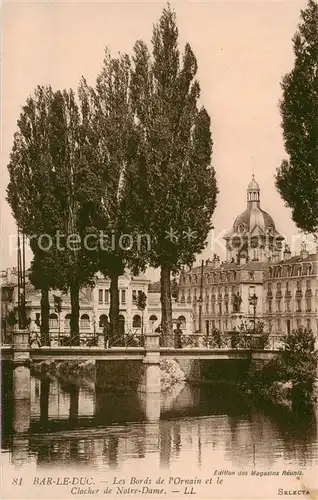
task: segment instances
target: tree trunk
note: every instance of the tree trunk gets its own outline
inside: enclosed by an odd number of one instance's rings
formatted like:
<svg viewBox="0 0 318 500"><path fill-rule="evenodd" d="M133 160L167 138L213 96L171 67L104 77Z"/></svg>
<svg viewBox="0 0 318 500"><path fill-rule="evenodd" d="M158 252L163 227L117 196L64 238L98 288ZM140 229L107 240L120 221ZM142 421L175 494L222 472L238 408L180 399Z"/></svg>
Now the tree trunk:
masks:
<svg viewBox="0 0 318 500"><path fill-rule="evenodd" d="M79 287L76 283L70 286L71 309L70 327L71 345L80 345L79 332L79 313L80 309L79 304Z"/></svg>
<svg viewBox="0 0 318 500"><path fill-rule="evenodd" d="M161 294L160 298L161 302L161 314L162 320L163 338L163 342L164 346L173 346L172 318L171 286L170 275L171 273L169 265L162 265L161 268L160 280L161 290Z"/></svg>
<svg viewBox="0 0 318 500"><path fill-rule="evenodd" d="M49 326L49 308L50 310L49 301L49 289L47 288L42 288L41 291L41 318L40 329L41 341L41 345L49 345L50 343Z"/></svg>
<svg viewBox="0 0 318 500"><path fill-rule="evenodd" d="M119 336L119 294L118 283L119 275L113 272L110 277L110 313L109 311L110 318L110 322L111 338L115 338Z"/></svg>

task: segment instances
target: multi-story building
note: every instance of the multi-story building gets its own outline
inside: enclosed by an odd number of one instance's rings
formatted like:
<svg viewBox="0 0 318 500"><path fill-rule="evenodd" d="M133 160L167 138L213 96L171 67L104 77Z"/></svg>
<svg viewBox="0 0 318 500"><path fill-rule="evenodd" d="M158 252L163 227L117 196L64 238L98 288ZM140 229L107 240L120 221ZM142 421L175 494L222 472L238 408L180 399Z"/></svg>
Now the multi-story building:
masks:
<svg viewBox="0 0 318 500"><path fill-rule="evenodd" d="M138 335L144 327L144 331L152 331L161 323L161 314L160 293L152 293L150 280L143 275L134 276L127 272L119 278L118 286L119 290L119 323L121 333L133 332ZM102 330L107 318L109 321L110 303L110 280L99 273L96 277L94 288L81 288L79 297L80 305L80 334L89 336ZM70 329L71 305L69 294L62 294L58 291L50 291L49 295L50 311L49 319L50 335L54 338L64 334L69 334ZM5 334L8 327L6 320L9 312L14 310L18 304L18 285L17 268L1 271L1 315L2 319L1 330ZM33 288L26 275L26 314L30 322L30 330L38 333L41 315L41 292ZM173 312L174 324L179 320L185 332L190 332L192 325L192 308L177 303L173 299ZM143 312L137 306L138 291L144 292L146 296L146 306ZM61 310L59 314L55 309L54 297L61 297Z"/></svg>
<svg viewBox="0 0 318 500"><path fill-rule="evenodd" d="M207 333L216 327L223 333L233 330L244 320L248 322L254 320L254 308L249 299L253 296L258 296L255 313L258 320L262 315L264 272L269 264L280 260L280 255L283 237L276 229L273 218L260 207L260 187L253 177L247 188L247 205L246 210L235 218L232 229L225 235L226 249L227 255L224 263L215 254L212 260L207 260L203 266L195 267L181 274L179 288L179 301L183 303L192 304L194 312L194 328Z"/></svg>
<svg viewBox="0 0 318 500"><path fill-rule="evenodd" d="M291 331L301 326L310 329L318 336L318 252L309 254L304 244L302 244L301 253L293 257L287 245L283 254L283 259L278 262L271 263L266 270L264 280L263 315L265 323L268 327L269 332L277 334L287 334Z"/></svg>

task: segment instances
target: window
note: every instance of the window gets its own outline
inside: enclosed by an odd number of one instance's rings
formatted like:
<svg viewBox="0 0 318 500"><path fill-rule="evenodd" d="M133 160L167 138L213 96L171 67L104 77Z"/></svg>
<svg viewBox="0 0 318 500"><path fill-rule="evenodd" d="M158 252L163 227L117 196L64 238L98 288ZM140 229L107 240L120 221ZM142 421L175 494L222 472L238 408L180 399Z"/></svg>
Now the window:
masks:
<svg viewBox="0 0 318 500"><path fill-rule="evenodd" d="M307 297L306 300L306 310L307 312L311 312L311 297Z"/></svg>
<svg viewBox="0 0 318 500"><path fill-rule="evenodd" d="M106 324L108 320L108 319L107 315L104 314L100 316L99 321L99 327L104 327Z"/></svg>
<svg viewBox="0 0 318 500"><path fill-rule="evenodd" d="M277 292L280 292L281 290L281 282L278 282L277 285Z"/></svg>
<svg viewBox="0 0 318 500"><path fill-rule="evenodd" d="M122 305L126 304L126 290L121 290L121 304L124 304Z"/></svg>
<svg viewBox="0 0 318 500"><path fill-rule="evenodd" d="M269 292L272 291L272 284L270 281L268 284L268 290Z"/></svg>
<svg viewBox="0 0 318 500"><path fill-rule="evenodd" d="M307 290L311 288L311 281L310 280L306 280L306 288Z"/></svg>
<svg viewBox="0 0 318 500"><path fill-rule="evenodd" d="M289 283L287 280L286 285L286 292L289 292L290 288L289 287Z"/></svg>
<svg viewBox="0 0 318 500"><path fill-rule="evenodd" d="M296 286L297 286L297 290L301 290L301 282L299 281L297 281Z"/></svg>
<svg viewBox="0 0 318 500"><path fill-rule="evenodd" d="M228 302L226 302L225 305L225 312L228 313L229 311Z"/></svg>
<svg viewBox="0 0 318 500"><path fill-rule="evenodd" d="M104 290L100 289L98 291L98 300L100 304L103 303L103 291Z"/></svg>
<svg viewBox="0 0 318 500"><path fill-rule="evenodd" d="M249 297L253 296L255 292L255 286L249 286Z"/></svg>
<svg viewBox="0 0 318 500"><path fill-rule="evenodd" d="M286 302L286 310L287 312L291 312L290 307L290 300L289 298Z"/></svg>
<svg viewBox="0 0 318 500"><path fill-rule="evenodd" d="M123 315L119 315L119 333L120 335L124 335L125 331L125 317Z"/></svg>
<svg viewBox="0 0 318 500"><path fill-rule="evenodd" d="M136 304L137 300L137 290L132 290L132 300L133 304Z"/></svg>
<svg viewBox="0 0 318 500"><path fill-rule="evenodd" d="M109 290L107 289L105 289L104 293L105 303L108 304L109 304Z"/></svg>
<svg viewBox="0 0 318 500"><path fill-rule="evenodd" d="M268 313L272 313L272 300L269 300L268 303Z"/></svg>
<svg viewBox="0 0 318 500"><path fill-rule="evenodd" d="M181 328L184 329L186 328L186 318L182 315L178 317L178 320L180 323Z"/></svg>
<svg viewBox="0 0 318 500"><path fill-rule="evenodd" d="M254 281L254 273L255 272L251 271L249 273L249 280Z"/></svg>
<svg viewBox="0 0 318 500"><path fill-rule="evenodd" d="M296 304L297 302L297 307L296 312L301 312L301 299L297 299Z"/></svg>
<svg viewBox="0 0 318 500"><path fill-rule="evenodd" d="M281 329L281 321L279 318L277 321L277 332L280 333Z"/></svg>
<svg viewBox="0 0 318 500"><path fill-rule="evenodd" d="M58 318L57 314L53 313L49 315L49 327L52 328L57 328L58 326Z"/></svg>
<svg viewBox="0 0 318 500"><path fill-rule="evenodd" d="M158 320L157 316L155 315L151 315L149 319L150 322L154 322Z"/></svg>
<svg viewBox="0 0 318 500"><path fill-rule="evenodd" d="M41 315L40 313L36 313L35 325L36 324L39 328L41 324Z"/></svg>
<svg viewBox="0 0 318 500"><path fill-rule="evenodd" d="M141 319L140 315L134 315L133 320L133 328L140 328L141 326Z"/></svg>
<svg viewBox="0 0 318 500"><path fill-rule="evenodd" d="M219 303L219 314L222 314L222 303Z"/></svg>
<svg viewBox="0 0 318 500"><path fill-rule="evenodd" d="M281 312L281 300L277 300L277 312Z"/></svg>
<svg viewBox="0 0 318 500"><path fill-rule="evenodd" d="M298 330L301 326L301 322L300 319L298 319L297 318L296 323Z"/></svg>
<svg viewBox="0 0 318 500"><path fill-rule="evenodd" d="M310 330L311 330L311 320L309 319L307 319L306 324L307 329Z"/></svg>
<svg viewBox="0 0 318 500"><path fill-rule="evenodd" d="M89 315L85 314L83 314L80 319L80 324L81 328L89 328L90 326L90 320Z"/></svg>

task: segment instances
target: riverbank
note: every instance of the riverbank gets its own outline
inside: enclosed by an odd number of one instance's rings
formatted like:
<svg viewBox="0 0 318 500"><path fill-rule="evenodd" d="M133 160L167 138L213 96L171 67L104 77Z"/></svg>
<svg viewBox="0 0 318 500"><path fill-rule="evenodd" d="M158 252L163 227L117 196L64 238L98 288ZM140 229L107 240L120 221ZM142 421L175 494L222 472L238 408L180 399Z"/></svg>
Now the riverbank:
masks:
<svg viewBox="0 0 318 500"><path fill-rule="evenodd" d="M193 370L197 362L182 362L172 359L162 360L160 365L161 375L161 392L169 392L173 391L175 387L181 387L187 384L193 387L217 387L218 391L236 390L247 395L253 402L262 401L270 405L274 405L292 409L295 405L293 394L293 385L291 381L287 380L280 380L280 375L275 370L274 362L261 368L257 368L251 365L247 371L242 372L241 376L237 373L232 378L227 376L223 378L221 373L217 373L217 376L213 378L210 373L205 370L200 374L197 370ZM36 376L41 376L48 374L65 379L70 378L85 378L94 384L96 374L95 361L66 361L60 362L44 361L40 363L32 363L31 368L31 373ZM317 400L318 392L318 384L314 383L313 393L308 395L308 404L313 403Z"/></svg>
<svg viewBox="0 0 318 500"><path fill-rule="evenodd" d="M95 380L96 372L95 361L64 361L60 362L52 361L44 361L37 363L31 363L31 374L35 376L42 376L47 374L58 377L66 378L85 377L91 381ZM160 363L161 377L161 391L164 392L172 390L176 386L181 386L185 384L186 380L186 375L176 360L170 359L172 360L164 360Z"/></svg>

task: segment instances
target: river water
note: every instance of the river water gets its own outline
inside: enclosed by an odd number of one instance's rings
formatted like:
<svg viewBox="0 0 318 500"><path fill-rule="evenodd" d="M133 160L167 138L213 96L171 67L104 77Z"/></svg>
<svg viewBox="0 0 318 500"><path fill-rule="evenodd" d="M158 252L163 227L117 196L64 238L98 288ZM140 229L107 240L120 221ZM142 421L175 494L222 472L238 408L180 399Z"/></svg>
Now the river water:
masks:
<svg viewBox="0 0 318 500"><path fill-rule="evenodd" d="M160 421L146 422L145 405L140 395L96 393L93 382L87 379L59 380L53 377L37 378L32 377L31 419L30 432L20 436L11 434L12 416L10 400L6 400L2 406L2 468L11 478L20 470L32 477L46 470L61 472L94 470L94 474L108 479L101 483L112 483L127 474L150 478L152 473L168 476L209 478L215 470L234 471L237 478L238 471L282 471L312 471L317 468L318 458L317 435L317 419L315 414L298 415L289 411L255 407L244 394L239 394L232 390L212 387L192 387L184 385L160 397ZM267 484L269 497L259 494L261 498L276 498L277 488L267 481L263 483L262 490ZM172 487L163 494L182 496L182 490L171 490L174 484L172 480ZM235 498L233 478L229 477L226 482ZM196 492L198 497L210 498L208 490ZM50 497L46 490L45 497L38 489L32 498ZM69 488L60 498L72 498ZM219 498L227 494L224 488ZM287 479L296 481L295 477Z"/></svg>

